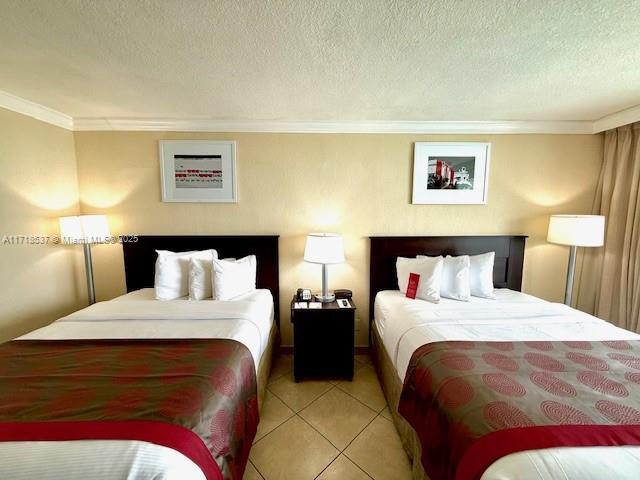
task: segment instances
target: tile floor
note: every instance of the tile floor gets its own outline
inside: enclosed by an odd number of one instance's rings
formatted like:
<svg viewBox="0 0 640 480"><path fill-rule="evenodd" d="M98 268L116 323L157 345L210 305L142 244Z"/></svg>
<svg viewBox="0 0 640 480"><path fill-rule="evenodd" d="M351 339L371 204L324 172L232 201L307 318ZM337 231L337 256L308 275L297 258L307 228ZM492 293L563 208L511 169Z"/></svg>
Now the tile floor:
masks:
<svg viewBox="0 0 640 480"><path fill-rule="evenodd" d="M411 480L410 465L392 421L378 379L368 356L356 356L354 381L305 381L295 384L292 374L292 356L282 354L273 367L257 433L243 480Z"/></svg>

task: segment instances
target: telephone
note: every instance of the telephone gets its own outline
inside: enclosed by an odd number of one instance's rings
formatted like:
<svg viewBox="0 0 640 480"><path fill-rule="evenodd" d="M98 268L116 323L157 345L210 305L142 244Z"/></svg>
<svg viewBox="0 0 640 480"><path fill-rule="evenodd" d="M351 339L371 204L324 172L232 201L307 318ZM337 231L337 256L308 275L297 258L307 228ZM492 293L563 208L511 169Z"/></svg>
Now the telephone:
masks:
<svg viewBox="0 0 640 480"><path fill-rule="evenodd" d="M310 289L300 288L297 291L296 296L296 300L299 301L308 302L312 300L312 294Z"/></svg>
<svg viewBox="0 0 640 480"><path fill-rule="evenodd" d="M335 289L334 292L336 299L351 299L352 297L352 291L347 289Z"/></svg>

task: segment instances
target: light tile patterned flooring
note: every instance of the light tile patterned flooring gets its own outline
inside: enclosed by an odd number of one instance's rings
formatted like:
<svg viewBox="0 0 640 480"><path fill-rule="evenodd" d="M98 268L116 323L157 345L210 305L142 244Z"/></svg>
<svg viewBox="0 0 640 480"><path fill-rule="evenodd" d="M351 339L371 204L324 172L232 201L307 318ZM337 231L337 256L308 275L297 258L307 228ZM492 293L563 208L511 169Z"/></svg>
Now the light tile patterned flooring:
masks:
<svg viewBox="0 0 640 480"><path fill-rule="evenodd" d="M305 381L294 383L292 373L292 356L280 355L272 371L257 433L243 480L411 480L410 464L394 426L375 372L368 356L356 356L354 381Z"/></svg>

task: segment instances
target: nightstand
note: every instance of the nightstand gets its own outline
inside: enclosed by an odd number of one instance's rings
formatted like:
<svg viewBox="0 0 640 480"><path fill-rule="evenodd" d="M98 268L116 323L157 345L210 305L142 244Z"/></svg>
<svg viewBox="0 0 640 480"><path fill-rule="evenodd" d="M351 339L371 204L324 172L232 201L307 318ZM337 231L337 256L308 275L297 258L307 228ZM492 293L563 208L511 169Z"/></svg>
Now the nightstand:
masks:
<svg viewBox="0 0 640 480"><path fill-rule="evenodd" d="M321 376L346 378L352 381L354 370L354 344L355 306L353 300L349 299L352 308L340 308L336 301L322 304L322 308L317 309L307 308L295 309L295 296L291 303L291 320L294 332L294 378L296 382L304 378L317 377Z"/></svg>

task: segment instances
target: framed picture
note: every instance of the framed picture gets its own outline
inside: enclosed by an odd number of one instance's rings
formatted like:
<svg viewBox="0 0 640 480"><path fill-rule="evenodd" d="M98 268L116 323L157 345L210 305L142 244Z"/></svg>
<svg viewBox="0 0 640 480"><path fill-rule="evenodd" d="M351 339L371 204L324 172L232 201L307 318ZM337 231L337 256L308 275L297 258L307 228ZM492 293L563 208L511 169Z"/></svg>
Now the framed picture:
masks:
<svg viewBox="0 0 640 480"><path fill-rule="evenodd" d="M487 204L487 197L490 150L490 143L452 142L443 143L435 142L416 142L414 149L413 188L412 204Z"/></svg>
<svg viewBox="0 0 640 480"><path fill-rule="evenodd" d="M232 141L160 141L160 159L163 202L206 202L233 203L237 202L237 182L235 153L237 145Z"/></svg>

